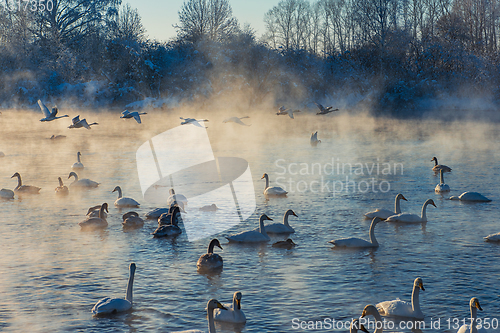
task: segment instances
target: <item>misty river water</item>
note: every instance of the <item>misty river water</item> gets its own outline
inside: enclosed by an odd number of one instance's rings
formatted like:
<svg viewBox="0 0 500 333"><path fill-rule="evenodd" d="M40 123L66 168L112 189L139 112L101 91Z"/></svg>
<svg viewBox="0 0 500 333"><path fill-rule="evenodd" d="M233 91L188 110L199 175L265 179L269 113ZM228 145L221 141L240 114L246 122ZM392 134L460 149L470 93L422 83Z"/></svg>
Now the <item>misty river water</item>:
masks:
<svg viewBox="0 0 500 333"><path fill-rule="evenodd" d="M167 332L188 329L207 329L205 305L211 297L230 304L234 291L242 291L242 306L247 318L246 325L216 324L217 332L285 332L322 331L316 322L327 323L338 322L339 331L349 331L341 323L360 316L365 305L398 298L409 302L414 278L421 276L426 290L420 293L420 302L425 318L424 332L457 332L456 320L470 317L469 300L477 296L482 307L478 315L500 325L499 245L485 242L483 237L500 231L498 193L500 182L500 126L493 124L375 119L363 115L331 114L326 116L296 115L294 119L261 112L244 120L248 127L221 121L227 116L208 112L200 116L209 118L207 130L215 156L241 157L249 162L255 189L256 211L248 220L214 236L221 241L223 250L215 249L225 260L221 274L207 275L197 273L196 260L205 253L210 237L190 243L184 233L176 239L155 239L150 235L158 223L148 219L143 228L125 233L121 225L123 212L134 210L141 215L156 207L144 201L139 183L135 154L141 144L157 134L180 125L179 116L192 116L186 112L150 111L140 126L133 120L119 119L119 112L86 113L87 121L100 123L90 129L67 129L70 117L42 124L40 112L11 110L1 114L0 150L6 154L0 160L0 188L14 189L18 181L9 177L18 171L24 183L42 187L40 194L0 202L0 332ZM428 223L411 225L379 223L374 231L381 247L371 250L332 249L329 240L353 236L367 239L370 222L362 214L377 208L393 208L396 193L402 193L409 200L401 202L402 211L420 214L423 201L432 198L438 207L427 207ZM263 212L279 223L285 211L291 208L299 215L288 220L297 232L290 236L298 246L291 250L273 248L270 243L259 246L228 245L225 235L258 227L258 218ZM100 318L92 317L90 310L104 296L125 297L129 262L135 262L134 305L131 312ZM56 197L54 191L59 176L69 185L68 175L79 151L85 168L79 176L101 182L97 189ZM104 231L84 232L79 227L88 207L109 202L108 226ZM454 169L444 177L452 192L442 196L433 191L440 178L432 172L432 156ZM142 203L139 209L119 210L112 205L117 196L110 191L119 184L126 195ZM465 191L477 191L493 200L489 203L466 204L446 199ZM269 173L271 185L280 185L289 192L288 198L264 198L263 172ZM309 136L315 130L322 141L317 147L310 147ZM397 325L384 331L412 332ZM47 139L54 134L67 135L61 140ZM188 205L187 214L197 209Z"/></svg>

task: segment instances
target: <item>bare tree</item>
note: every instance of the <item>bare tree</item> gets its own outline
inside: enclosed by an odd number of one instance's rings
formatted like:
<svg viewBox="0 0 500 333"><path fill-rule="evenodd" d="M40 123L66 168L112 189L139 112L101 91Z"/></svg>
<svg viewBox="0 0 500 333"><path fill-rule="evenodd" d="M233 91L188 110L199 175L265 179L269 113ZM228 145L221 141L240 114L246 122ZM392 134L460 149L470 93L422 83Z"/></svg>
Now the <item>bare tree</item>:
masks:
<svg viewBox="0 0 500 333"><path fill-rule="evenodd" d="M145 29L142 23L140 15L136 9L131 7L130 4L127 4L121 8L114 24L114 34L119 38L134 41L140 41L144 39L145 35Z"/></svg>
<svg viewBox="0 0 500 333"><path fill-rule="evenodd" d="M187 0L183 5L181 9L178 13L180 24L174 26L178 31L178 36L182 38L187 38L194 41L204 38L216 41L220 41L225 39L238 30L238 23L232 14L232 8L227 0Z"/></svg>

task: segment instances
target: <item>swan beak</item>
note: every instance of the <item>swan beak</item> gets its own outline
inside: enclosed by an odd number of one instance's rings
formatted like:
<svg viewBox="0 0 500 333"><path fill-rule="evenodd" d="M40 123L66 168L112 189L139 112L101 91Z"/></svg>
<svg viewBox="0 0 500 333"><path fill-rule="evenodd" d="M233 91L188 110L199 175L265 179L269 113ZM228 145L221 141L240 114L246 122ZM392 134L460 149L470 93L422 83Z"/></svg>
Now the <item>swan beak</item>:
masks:
<svg viewBox="0 0 500 333"><path fill-rule="evenodd" d="M366 315L366 310L363 310L362 314L360 318L364 318L367 314Z"/></svg>
<svg viewBox="0 0 500 333"><path fill-rule="evenodd" d="M402 194L401 199L402 199L406 201L408 201Z"/></svg>
<svg viewBox="0 0 500 333"><path fill-rule="evenodd" d="M476 299L475 305L479 310L483 311L483 310L480 305L478 301Z"/></svg>
<svg viewBox="0 0 500 333"><path fill-rule="evenodd" d="M293 215L297 217L298 217L298 214L297 216L295 212L292 212Z"/></svg>
<svg viewBox="0 0 500 333"><path fill-rule="evenodd" d="M220 245L216 245L222 250L223 250L222 246Z"/></svg>
<svg viewBox="0 0 500 333"><path fill-rule="evenodd" d="M431 202L432 205L437 208L437 207L434 202Z"/></svg>
<svg viewBox="0 0 500 333"><path fill-rule="evenodd" d="M226 308L219 302L217 302L217 308L223 309L226 310L228 309Z"/></svg>
<svg viewBox="0 0 500 333"><path fill-rule="evenodd" d="M238 310L241 309L241 300L237 299L236 300Z"/></svg>
<svg viewBox="0 0 500 333"><path fill-rule="evenodd" d="M419 284L420 289L424 291L425 291L425 289L422 282Z"/></svg>
<svg viewBox="0 0 500 333"><path fill-rule="evenodd" d="M266 178L265 177L264 174L261 178L262 179Z"/></svg>

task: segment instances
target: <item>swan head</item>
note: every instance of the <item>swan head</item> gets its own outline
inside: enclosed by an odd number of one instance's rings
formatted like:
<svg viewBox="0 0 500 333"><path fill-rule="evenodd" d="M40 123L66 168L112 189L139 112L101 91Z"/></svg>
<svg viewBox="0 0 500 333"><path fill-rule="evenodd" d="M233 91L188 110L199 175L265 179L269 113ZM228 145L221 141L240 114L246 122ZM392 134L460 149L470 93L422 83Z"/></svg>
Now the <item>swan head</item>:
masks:
<svg viewBox="0 0 500 333"><path fill-rule="evenodd" d="M437 208L437 207L433 200L432 199L428 199L426 202L429 206L429 204L432 205Z"/></svg>
<svg viewBox="0 0 500 333"><path fill-rule="evenodd" d="M135 263L131 263L129 267L129 269L131 272L135 272L136 268L136 264Z"/></svg>
<svg viewBox="0 0 500 333"><path fill-rule="evenodd" d="M105 212L109 213L108 206L108 204L107 203L103 203L101 206L101 210L103 211L107 211Z"/></svg>
<svg viewBox="0 0 500 333"><path fill-rule="evenodd" d="M268 220L273 221L273 219L272 219L265 214L262 214L260 218L262 220Z"/></svg>
<svg viewBox="0 0 500 333"><path fill-rule="evenodd" d="M298 215L296 215L296 214L293 210L289 209L290 210L287 210L286 214L288 215L292 215L296 217L298 217Z"/></svg>
<svg viewBox="0 0 500 333"><path fill-rule="evenodd" d="M363 317L370 315L375 316L373 315L378 314L378 311L375 306L371 305L366 305L362 313L361 318L365 318Z"/></svg>
<svg viewBox="0 0 500 333"><path fill-rule="evenodd" d="M169 194L171 195L175 195L175 192L173 188L172 188L170 189L169 190Z"/></svg>
<svg viewBox="0 0 500 333"><path fill-rule="evenodd" d="M207 308L208 312L210 312L217 308L218 308L222 309L227 310L220 302L215 299L210 299L207 304Z"/></svg>
<svg viewBox="0 0 500 333"><path fill-rule="evenodd" d="M121 191L121 190L120 186L116 186L112 191L112 193L116 191Z"/></svg>
<svg viewBox="0 0 500 333"><path fill-rule="evenodd" d="M404 196L404 194L403 196L400 192L397 196L398 199L402 199L403 200L408 201Z"/></svg>
<svg viewBox="0 0 500 333"><path fill-rule="evenodd" d="M474 298L471 298L470 303L470 307L473 308L475 307L476 308L482 311L483 311L483 310L480 305L479 301L476 297L472 297Z"/></svg>
<svg viewBox="0 0 500 333"><path fill-rule="evenodd" d="M293 241L292 239L288 238L285 242L291 245L291 246L295 246L296 245Z"/></svg>
<svg viewBox="0 0 500 333"><path fill-rule="evenodd" d="M233 296L233 300L235 300L237 305L237 309L239 310L241 309L241 305L242 293L238 291L236 292L235 292Z"/></svg>
<svg viewBox="0 0 500 333"><path fill-rule="evenodd" d="M437 163L437 158L435 157L434 156L431 160L431 162L434 161Z"/></svg>
<svg viewBox="0 0 500 333"><path fill-rule="evenodd" d="M132 211L125 213L122 217L124 222L127 218L134 217L139 217L139 214L136 212Z"/></svg>
<svg viewBox="0 0 500 333"><path fill-rule="evenodd" d="M268 176L267 173L264 173L262 177L260 178L262 179L266 178L267 180Z"/></svg>
<svg viewBox="0 0 500 333"><path fill-rule="evenodd" d="M423 285L423 280L419 277L417 277L414 282L414 286L419 288L424 291L425 291L425 289Z"/></svg>
<svg viewBox="0 0 500 333"><path fill-rule="evenodd" d="M72 171L72 173L71 171L68 177L69 180L72 176L75 177L76 180L78 177L76 173Z"/></svg>
<svg viewBox="0 0 500 333"><path fill-rule="evenodd" d="M222 248L220 243L218 239L213 239L210 243L210 245L216 246L220 248L221 250L224 248Z"/></svg>
<svg viewBox="0 0 500 333"><path fill-rule="evenodd" d="M18 177L20 178L20 175L17 171L15 174L11 176L11 178Z"/></svg>

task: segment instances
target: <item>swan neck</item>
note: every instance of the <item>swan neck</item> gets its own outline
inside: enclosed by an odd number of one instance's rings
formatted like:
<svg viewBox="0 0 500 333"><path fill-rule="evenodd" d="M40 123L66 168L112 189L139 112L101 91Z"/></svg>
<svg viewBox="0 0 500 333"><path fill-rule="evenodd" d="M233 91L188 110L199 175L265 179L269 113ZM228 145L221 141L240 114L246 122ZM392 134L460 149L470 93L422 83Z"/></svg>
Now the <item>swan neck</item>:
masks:
<svg viewBox="0 0 500 333"><path fill-rule="evenodd" d="M264 235L267 236L267 232L266 232L264 223L264 219L265 218L261 217L259 223L259 232Z"/></svg>
<svg viewBox="0 0 500 333"><path fill-rule="evenodd" d="M291 214L292 216L292 213L288 211L287 211L284 216L283 219L283 223L285 226L289 226L289 224L288 219Z"/></svg>
<svg viewBox="0 0 500 333"><path fill-rule="evenodd" d="M78 175L76 173L72 172L71 175L74 176L75 180L76 183L79 179L78 180Z"/></svg>
<svg viewBox="0 0 500 333"><path fill-rule="evenodd" d="M373 220L370 226L369 233L369 235L370 241L373 245L378 246L379 244L375 236L374 230L377 223L374 221Z"/></svg>
<svg viewBox="0 0 500 333"><path fill-rule="evenodd" d="M21 177L20 175L16 175L16 176L18 179L18 187L17 185L18 188L22 186L22 182Z"/></svg>
<svg viewBox="0 0 500 333"><path fill-rule="evenodd" d="M398 194L395 199L395 214L399 214L401 213L400 204L401 197Z"/></svg>
<svg viewBox="0 0 500 333"><path fill-rule="evenodd" d="M127 300L131 303L133 303L133 286L135 270L131 268L129 278L127 285L127 287L126 300Z"/></svg>
<svg viewBox="0 0 500 333"><path fill-rule="evenodd" d="M104 215L105 207L104 205L101 205L99 212L99 217L100 219L104 219Z"/></svg>
<svg viewBox="0 0 500 333"><path fill-rule="evenodd" d="M214 249L215 243L216 242L210 242L210 244L209 244L207 253L210 254L212 254Z"/></svg>
<svg viewBox="0 0 500 333"><path fill-rule="evenodd" d="M476 321L477 319L477 308L471 305L470 309L471 313L471 327L470 332L473 333L477 333Z"/></svg>
<svg viewBox="0 0 500 333"><path fill-rule="evenodd" d="M77 159L78 163L81 163L80 157L80 153L77 154Z"/></svg>
<svg viewBox="0 0 500 333"><path fill-rule="evenodd" d="M444 184L444 173L442 169L440 171L440 184Z"/></svg>
<svg viewBox="0 0 500 333"><path fill-rule="evenodd" d="M62 187L64 186L62 185L64 185L62 180L61 177L58 178L59 182L59 186Z"/></svg>
<svg viewBox="0 0 500 333"><path fill-rule="evenodd" d="M438 161L436 157L434 160L435 164L436 167L438 165Z"/></svg>
<svg viewBox="0 0 500 333"><path fill-rule="evenodd" d="M213 308L208 308L207 312L208 318L208 333L216 333L216 331L214 322L214 318L213 314L214 310Z"/></svg>
<svg viewBox="0 0 500 333"><path fill-rule="evenodd" d="M382 322L382 318L380 314L378 311L374 313L373 314L373 315L375 319L375 323L377 328L376 329L373 333L383 333L383 326L385 325L377 325L377 322Z"/></svg>
<svg viewBox="0 0 500 333"><path fill-rule="evenodd" d="M118 200L120 198L122 198L122 191L120 187L117 187L118 196Z"/></svg>
<svg viewBox="0 0 500 333"><path fill-rule="evenodd" d="M233 297L233 311L239 310L238 301L236 297Z"/></svg>
<svg viewBox="0 0 500 333"><path fill-rule="evenodd" d="M427 221L426 213L426 209L428 204L427 202L425 203L424 204L422 208L421 215L422 222L423 221Z"/></svg>
<svg viewBox="0 0 500 333"><path fill-rule="evenodd" d="M419 300L419 297L420 287L415 285L413 287L411 302L412 306L412 309L414 313L418 313L420 314L421 312Z"/></svg>
<svg viewBox="0 0 500 333"><path fill-rule="evenodd" d="M266 183L265 188L267 189L269 186L269 178L267 174L266 173L265 179Z"/></svg>

